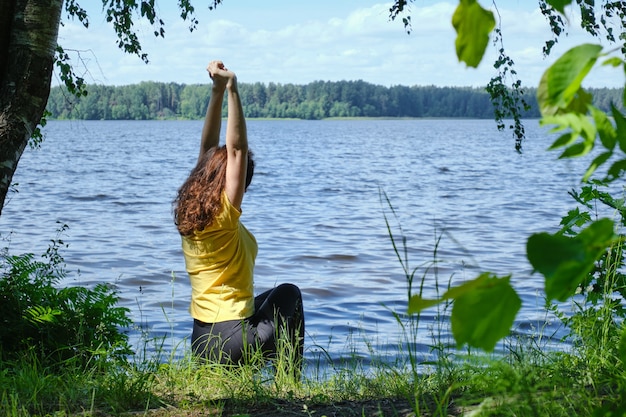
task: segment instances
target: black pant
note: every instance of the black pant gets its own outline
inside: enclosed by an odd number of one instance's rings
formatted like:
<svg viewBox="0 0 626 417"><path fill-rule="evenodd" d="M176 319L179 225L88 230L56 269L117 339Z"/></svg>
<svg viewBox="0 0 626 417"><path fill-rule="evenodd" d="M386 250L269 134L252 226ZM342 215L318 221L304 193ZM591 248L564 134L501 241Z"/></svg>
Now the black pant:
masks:
<svg viewBox="0 0 626 417"><path fill-rule="evenodd" d="M198 320L194 320L192 339L192 350L195 355L208 361L226 364L240 364L245 357L260 348L265 357L272 357L276 352L276 340L286 334L294 349L297 361L301 362L303 352L304 330L304 317L301 293L298 287L292 284L282 284L255 297L255 312L253 316L245 319L211 323L204 323Z"/></svg>

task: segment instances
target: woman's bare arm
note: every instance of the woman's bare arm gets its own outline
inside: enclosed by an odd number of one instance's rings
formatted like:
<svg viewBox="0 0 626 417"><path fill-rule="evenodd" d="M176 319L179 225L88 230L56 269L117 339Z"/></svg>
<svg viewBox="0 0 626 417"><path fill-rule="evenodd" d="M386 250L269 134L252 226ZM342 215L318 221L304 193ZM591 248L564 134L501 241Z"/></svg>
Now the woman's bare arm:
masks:
<svg viewBox="0 0 626 417"><path fill-rule="evenodd" d="M201 135L201 140L200 151L198 161L200 160L206 151L219 145L219 141L222 121L222 107L227 79L214 75L224 68L222 61L212 61L207 67L208 72L213 81L212 90L209 103L207 107L205 119Z"/></svg>
<svg viewBox="0 0 626 417"><path fill-rule="evenodd" d="M212 61L207 68L216 89L222 93L215 96L215 101L211 100L207 112L207 117L203 134L201 153L205 146L219 143L219 128L215 130L216 123L215 118L219 116L221 122L221 114L212 104L221 106L225 90L228 96L228 110L226 136L227 161L225 191L232 205L238 209L240 209L245 191L245 184L248 161L248 145L246 124L238 88L236 75L225 67L221 61Z"/></svg>
<svg viewBox="0 0 626 417"><path fill-rule="evenodd" d="M226 145L228 157L227 161L226 178L226 193L232 205L239 209L241 205L245 191L245 185L248 161L248 145L246 124L241 101L238 89L236 75L230 71L229 78L226 89L228 93L228 114L226 134Z"/></svg>

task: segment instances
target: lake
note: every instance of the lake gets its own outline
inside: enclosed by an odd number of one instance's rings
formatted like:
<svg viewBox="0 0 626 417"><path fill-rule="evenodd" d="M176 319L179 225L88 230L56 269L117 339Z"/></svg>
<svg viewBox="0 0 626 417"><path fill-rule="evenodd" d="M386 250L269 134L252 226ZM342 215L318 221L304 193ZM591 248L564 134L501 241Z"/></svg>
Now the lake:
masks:
<svg viewBox="0 0 626 417"><path fill-rule="evenodd" d="M403 314L407 304L407 285L404 272L391 244L386 219L399 245L405 236L409 269L416 268L416 282L424 277L424 292L431 296L484 271L513 276L512 282L524 301L513 330L519 333L533 333L546 326L541 275L533 275L525 255L525 242L531 233L557 230L561 217L575 204L566 191L576 187L583 172L581 161L556 161L557 153L546 151L552 139L536 120L528 121L523 154L516 153L511 132L498 132L492 120L249 120L249 141L256 158L255 176L243 203L242 221L257 238L259 249L255 273L256 293L282 282L292 282L303 290L307 326L306 357L308 361L338 360L343 357L394 356L402 332L393 312ZM138 344L146 334L165 337L167 348L180 355L188 348L192 322L188 314L190 287L184 266L179 237L172 221L172 199L196 161L202 121L50 121L43 130L46 139L39 150L26 149L14 178L19 192L10 194L0 220L1 236L9 239L11 253L30 252L41 255L56 236L57 222L70 226L61 238L70 246L62 250L70 275L64 285L111 283L117 287L123 306L128 307L138 328L130 336ZM448 330L437 328L437 310L423 314L415 348L427 356L435 333L449 338ZM547 334L558 327L558 323L547 321ZM394 210L380 197L384 191Z"/></svg>

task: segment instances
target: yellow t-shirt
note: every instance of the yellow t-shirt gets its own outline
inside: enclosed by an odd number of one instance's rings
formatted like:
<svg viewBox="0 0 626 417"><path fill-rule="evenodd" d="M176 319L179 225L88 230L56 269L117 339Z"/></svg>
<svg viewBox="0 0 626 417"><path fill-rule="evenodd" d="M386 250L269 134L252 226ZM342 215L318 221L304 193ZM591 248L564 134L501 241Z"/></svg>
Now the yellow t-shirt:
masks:
<svg viewBox="0 0 626 417"><path fill-rule="evenodd" d="M201 232L195 232L190 236L182 236L182 245L187 271L190 278L192 291L190 311L192 317L206 323L213 323L250 317L254 312L253 277L254 264L258 249L255 238L243 225L239 220L241 212L232 206L224 191L221 198L223 209L219 216Z"/></svg>

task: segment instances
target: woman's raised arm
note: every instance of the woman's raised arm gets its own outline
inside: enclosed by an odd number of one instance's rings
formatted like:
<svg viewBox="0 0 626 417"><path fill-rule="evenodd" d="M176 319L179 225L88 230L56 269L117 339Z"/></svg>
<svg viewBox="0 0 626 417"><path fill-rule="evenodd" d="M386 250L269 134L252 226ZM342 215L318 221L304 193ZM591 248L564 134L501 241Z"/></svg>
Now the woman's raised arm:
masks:
<svg viewBox="0 0 626 417"><path fill-rule="evenodd" d="M228 93L228 114L226 134L227 161L225 190L232 205L239 209L241 205L245 191L245 186L248 162L248 145L246 124L237 84L237 80L235 74L229 71L226 89Z"/></svg>
<svg viewBox="0 0 626 417"><path fill-rule="evenodd" d="M211 61L207 67L209 75L213 81L212 89L209 103L207 107L205 119L201 135L201 140L200 151L198 161L200 160L206 151L219 145L219 141L222 121L222 107L226 85L228 80L216 74L225 67L221 61Z"/></svg>
<svg viewBox="0 0 626 417"><path fill-rule="evenodd" d="M225 191L232 205L240 210L245 188L248 160L248 145L246 124L238 88L236 75L225 67L221 61L212 61L207 69L213 81L213 93L207 109L207 114L202 135L201 155L212 146L217 146L219 142L219 136L221 124L221 107L226 90L228 95L228 113L226 135L227 162L226 171Z"/></svg>

